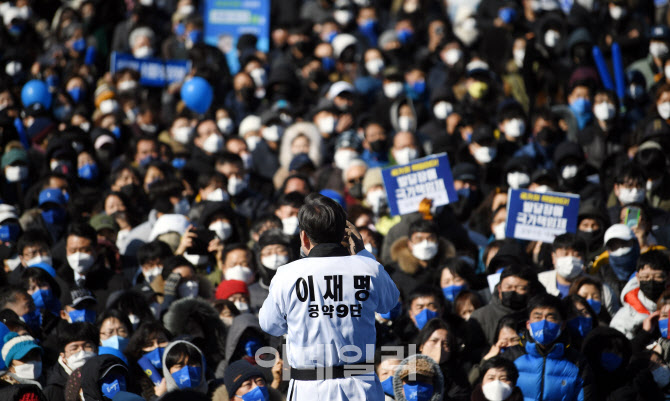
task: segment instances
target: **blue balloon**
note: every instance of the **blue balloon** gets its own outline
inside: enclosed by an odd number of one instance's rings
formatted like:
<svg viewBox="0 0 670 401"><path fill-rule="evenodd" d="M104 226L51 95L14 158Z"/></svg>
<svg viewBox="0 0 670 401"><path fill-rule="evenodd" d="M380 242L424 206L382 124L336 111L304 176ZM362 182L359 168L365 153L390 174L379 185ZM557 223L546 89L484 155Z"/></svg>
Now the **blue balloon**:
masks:
<svg viewBox="0 0 670 401"><path fill-rule="evenodd" d="M201 114L205 113L209 108L213 99L213 90L211 86L204 78L196 76L185 82L182 86L180 94L182 99L187 107L191 110Z"/></svg>
<svg viewBox="0 0 670 401"><path fill-rule="evenodd" d="M29 80L23 87L21 93L21 100L25 108L37 103L41 105L46 109L50 109L52 98L48 88L47 84L40 80Z"/></svg>

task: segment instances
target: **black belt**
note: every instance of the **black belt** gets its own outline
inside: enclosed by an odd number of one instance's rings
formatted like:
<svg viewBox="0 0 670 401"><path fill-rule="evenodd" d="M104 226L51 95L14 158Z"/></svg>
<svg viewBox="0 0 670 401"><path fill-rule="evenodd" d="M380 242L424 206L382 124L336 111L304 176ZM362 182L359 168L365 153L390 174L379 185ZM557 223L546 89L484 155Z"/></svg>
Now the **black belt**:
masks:
<svg viewBox="0 0 670 401"><path fill-rule="evenodd" d="M340 379L369 374L373 373L373 364L361 364L359 365L347 365L327 367L316 367L309 369L298 369L291 367L291 379L302 381L310 381L334 379Z"/></svg>

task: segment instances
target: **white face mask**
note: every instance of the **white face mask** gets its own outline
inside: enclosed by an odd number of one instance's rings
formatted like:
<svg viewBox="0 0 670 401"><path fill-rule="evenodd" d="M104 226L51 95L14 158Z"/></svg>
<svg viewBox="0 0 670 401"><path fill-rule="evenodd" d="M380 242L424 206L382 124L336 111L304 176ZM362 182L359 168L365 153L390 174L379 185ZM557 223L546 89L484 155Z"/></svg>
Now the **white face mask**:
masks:
<svg viewBox="0 0 670 401"><path fill-rule="evenodd" d="M645 197L645 189L635 188L623 188L623 187L619 189L619 193L618 198L620 202L624 205L632 203L639 203L643 201Z"/></svg>
<svg viewBox="0 0 670 401"><path fill-rule="evenodd" d="M7 181L11 183L22 181L28 177L28 168L24 166L7 166L5 169L5 176Z"/></svg>
<svg viewBox="0 0 670 401"><path fill-rule="evenodd" d="M267 82L267 77L266 73L264 69L259 67L252 70L249 74L254 82L254 83L257 88L261 88L265 86Z"/></svg>
<svg viewBox="0 0 670 401"><path fill-rule="evenodd" d="M151 47L147 46L143 46L139 48L138 48L133 51L133 56L136 58L140 59L147 58L152 56L154 51Z"/></svg>
<svg viewBox="0 0 670 401"><path fill-rule="evenodd" d="M129 91L134 90L137 86L137 82L132 80L126 80L128 81L123 81L118 83L117 86L118 90L121 92Z"/></svg>
<svg viewBox="0 0 670 401"><path fill-rule="evenodd" d="M262 140L262 138L256 135L248 136L245 140L250 151L253 151Z"/></svg>
<svg viewBox="0 0 670 401"><path fill-rule="evenodd" d="M446 101L440 101L433 106L433 112L436 118L440 120L445 120L453 112L453 108L452 104Z"/></svg>
<svg viewBox="0 0 670 401"><path fill-rule="evenodd" d="M224 189L218 188L206 195L206 201L219 202L224 201L224 202L229 200L229 195L222 190Z"/></svg>
<svg viewBox="0 0 670 401"><path fill-rule="evenodd" d="M534 190L534 192L543 193L549 192L553 189L546 185L538 185Z"/></svg>
<svg viewBox="0 0 670 401"><path fill-rule="evenodd" d="M162 273L163 266L157 266L152 268L148 271L144 271L143 269L142 273L147 283L151 283L154 279Z"/></svg>
<svg viewBox="0 0 670 401"><path fill-rule="evenodd" d="M495 380L482 385L482 391L485 397L489 401L503 401L507 399L513 392L513 388L508 384L499 380Z"/></svg>
<svg viewBox="0 0 670 401"><path fill-rule="evenodd" d="M399 82L394 81L383 85L383 91L386 97L392 99L393 99L400 95L403 91L403 84Z"/></svg>
<svg viewBox="0 0 670 401"><path fill-rule="evenodd" d="M513 57L515 65L519 68L523 68L523 63L525 56L525 48L523 49L517 49L513 50Z"/></svg>
<svg viewBox="0 0 670 401"><path fill-rule="evenodd" d="M607 102L601 102L594 105L594 114L597 119L601 121L607 121L611 119L615 116L616 112L615 106L611 103Z"/></svg>
<svg viewBox="0 0 670 401"><path fill-rule="evenodd" d="M558 275L564 278L569 280L574 278L581 274L583 270L583 259L572 256L564 256L562 257L558 257L556 260L555 268Z"/></svg>
<svg viewBox="0 0 670 401"><path fill-rule="evenodd" d="M224 117L217 120L217 126L221 132L225 135L229 135L232 133L233 129L233 123L232 119L227 117Z"/></svg>
<svg viewBox="0 0 670 401"><path fill-rule="evenodd" d="M245 282L247 284L252 284L254 277L254 275L251 269L245 266L238 265L225 269L225 280L237 280Z"/></svg>
<svg viewBox="0 0 670 401"><path fill-rule="evenodd" d="M664 119L670 119L670 102L664 102L657 105L657 110L660 116Z"/></svg>
<svg viewBox="0 0 670 401"><path fill-rule="evenodd" d="M234 304L240 313L248 313L249 311L249 307L248 303L237 300L238 301L234 301Z"/></svg>
<svg viewBox="0 0 670 401"><path fill-rule="evenodd" d="M199 283L196 281L188 281L181 283L178 287L178 294L180 298L197 298L199 291Z"/></svg>
<svg viewBox="0 0 670 401"><path fill-rule="evenodd" d="M517 171L514 171L507 174L507 182L509 186L513 189L517 189L523 187L527 187L531 180L529 175L525 173Z"/></svg>
<svg viewBox="0 0 670 401"><path fill-rule="evenodd" d="M505 231L506 226L505 222L503 222L493 227L493 234L495 239L498 240L502 240L506 238Z"/></svg>
<svg viewBox="0 0 670 401"><path fill-rule="evenodd" d="M482 164L486 164L492 161L495 157L497 152L495 148L491 147L480 146L474 153L473 156L477 162Z"/></svg>
<svg viewBox="0 0 670 401"><path fill-rule="evenodd" d="M272 142L278 142L281 137L283 133L283 127L276 125L271 126L262 128L261 133L262 137L267 141Z"/></svg>
<svg viewBox="0 0 670 401"><path fill-rule="evenodd" d="M234 176L228 178L227 190L230 195L235 196L239 194L244 191L247 187L247 183L245 179Z"/></svg>
<svg viewBox="0 0 670 401"><path fill-rule="evenodd" d="M215 232L218 238L223 241L227 240L232 234L232 228L231 224L225 221L219 220L209 225L209 230Z"/></svg>
<svg viewBox="0 0 670 401"><path fill-rule="evenodd" d="M320 133L327 134L332 134L335 130L337 122L337 120L332 115L328 115L330 116L323 117L318 120L317 124L318 130L319 128Z"/></svg>
<svg viewBox="0 0 670 401"><path fill-rule="evenodd" d="M45 263L51 266L53 266L52 261L52 257L50 256L45 256L39 255L29 259L26 263L26 267L32 266L41 263Z"/></svg>
<svg viewBox="0 0 670 401"><path fill-rule="evenodd" d="M42 372L42 362L31 361L33 362L27 362L22 365L14 366L16 376L23 379L32 380L39 378Z"/></svg>
<svg viewBox="0 0 670 401"><path fill-rule="evenodd" d="M425 240L417 244L413 244L412 248L412 252L413 256L420 260L425 261L431 260L437 254L438 250L438 246L437 242Z"/></svg>
<svg viewBox="0 0 670 401"><path fill-rule="evenodd" d="M70 369L75 370L83 366L87 361L96 356L95 353L88 351L82 350L75 354L74 354L67 358L65 362Z"/></svg>
<svg viewBox="0 0 670 401"><path fill-rule="evenodd" d="M370 60L365 63L365 67L369 74L373 76L375 76L380 73L383 69L385 65L383 59L379 58L375 58L375 59Z"/></svg>
<svg viewBox="0 0 670 401"><path fill-rule="evenodd" d="M233 321L233 317L224 317L220 318L226 328L228 328L231 326L232 326Z"/></svg>
<svg viewBox="0 0 670 401"><path fill-rule="evenodd" d="M184 253L184 257L192 264L196 266L204 265L208 263L208 256L206 255L194 255L186 253Z"/></svg>
<svg viewBox="0 0 670 401"><path fill-rule="evenodd" d="M251 153L243 153L245 154L241 154L240 156L242 159L244 166L245 169L248 170L253 166L253 157Z"/></svg>
<svg viewBox="0 0 670 401"><path fill-rule="evenodd" d="M457 48L451 48L443 53L442 59L445 64L450 67L457 63L457 62L461 60L463 54L461 50Z"/></svg>
<svg viewBox="0 0 670 401"><path fill-rule="evenodd" d="M386 195L384 190L376 190L372 191L369 191L366 196L366 200L368 204L375 214L378 215L386 204Z"/></svg>
<svg viewBox="0 0 670 401"><path fill-rule="evenodd" d="M560 35L557 31L553 30L549 30L545 33L544 37L544 41L546 46L550 48L554 48L558 43L560 39Z"/></svg>
<svg viewBox="0 0 670 401"><path fill-rule="evenodd" d="M203 151L210 153L217 153L223 149L224 143L223 137L215 133L211 133L205 140L203 144Z"/></svg>
<svg viewBox="0 0 670 401"><path fill-rule="evenodd" d="M399 150L394 150L394 158L398 164L407 164L416 159L418 155L418 151L415 149L410 147L406 147Z"/></svg>
<svg viewBox="0 0 670 401"><path fill-rule="evenodd" d="M192 135L194 131L192 127L188 126L174 128L173 133L174 140L180 143L185 145L189 143L191 139Z"/></svg>
<svg viewBox="0 0 670 401"><path fill-rule="evenodd" d="M129 320L134 329L136 329L138 327L141 322L140 318L137 316L133 314L129 314L128 317Z"/></svg>
<svg viewBox="0 0 670 401"><path fill-rule="evenodd" d="M615 5L609 7L609 13L612 19L617 20L619 20L624 14L624 10L621 6Z"/></svg>
<svg viewBox="0 0 670 401"><path fill-rule="evenodd" d="M297 216L293 216L283 219L282 218L283 232L285 234L291 236L297 234L299 229L299 221Z"/></svg>
<svg viewBox="0 0 670 401"><path fill-rule="evenodd" d="M504 125L504 134L513 138L517 138L523 135L525 131L525 121L519 118L515 118L507 121Z"/></svg>
<svg viewBox="0 0 670 401"><path fill-rule="evenodd" d="M358 157L358 153L350 149L340 149L335 152L334 159L335 166L340 169L344 171L348 167L350 162Z"/></svg>
<svg viewBox="0 0 670 401"><path fill-rule="evenodd" d="M574 178L578 173L579 169L577 165L567 165L562 168L561 173L562 178L567 180L568 179Z"/></svg>
<svg viewBox="0 0 670 401"><path fill-rule="evenodd" d="M666 364L655 369L651 372L654 380L660 389L664 389L670 382L670 369Z"/></svg>
<svg viewBox="0 0 670 401"><path fill-rule="evenodd" d="M667 45L665 43L657 41L654 41L650 43L649 47L649 51L651 55L657 58L660 58L668 54L669 50Z"/></svg>
<svg viewBox="0 0 670 401"><path fill-rule="evenodd" d="M651 192L658 188L662 182L662 178L654 180L647 180L645 187L647 192Z"/></svg>
<svg viewBox="0 0 670 401"><path fill-rule="evenodd" d="M85 274L91 268L95 261L92 255L87 253L78 252L67 256L67 261L70 266L76 273L81 274Z"/></svg>
<svg viewBox="0 0 670 401"><path fill-rule="evenodd" d="M414 118L407 116L399 116L398 119L398 127L400 131L409 131L413 132L414 131L416 127L415 126L416 124Z"/></svg>
<svg viewBox="0 0 670 401"><path fill-rule="evenodd" d="M288 261L288 255L273 254L261 258L261 263L267 268L271 270L275 270L279 267L287 263Z"/></svg>

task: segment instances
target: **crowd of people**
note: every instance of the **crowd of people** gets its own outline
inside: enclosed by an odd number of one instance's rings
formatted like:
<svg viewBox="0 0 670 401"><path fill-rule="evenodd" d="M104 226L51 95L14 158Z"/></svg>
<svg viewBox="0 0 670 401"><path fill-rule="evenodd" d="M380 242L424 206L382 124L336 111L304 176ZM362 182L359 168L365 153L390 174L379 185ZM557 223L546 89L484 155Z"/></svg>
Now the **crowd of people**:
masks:
<svg viewBox="0 0 670 401"><path fill-rule="evenodd" d="M260 51L260 38L244 33L230 49L227 40L205 43L205 0L4 0L0 2L0 259L0 399L13 401L192 400L289 400L285 339L264 333L257 318L278 268L303 257L298 213L309 195L317 193L337 201L359 233L368 252L377 259L401 291L398 305L386 314L376 314L375 369L387 400L670 400L670 165L670 12L667 0L281 0L270 2L270 51ZM557 236L552 244L506 238L508 189L579 194L578 231ZM439 208L426 198L415 213L391 216L381 169L439 153L447 153L458 198ZM187 77L162 87L146 86L140 70L110 68L113 53L141 59L189 61ZM320 319L353 319L353 309L316 312ZM202 84L184 92L185 81Z"/></svg>

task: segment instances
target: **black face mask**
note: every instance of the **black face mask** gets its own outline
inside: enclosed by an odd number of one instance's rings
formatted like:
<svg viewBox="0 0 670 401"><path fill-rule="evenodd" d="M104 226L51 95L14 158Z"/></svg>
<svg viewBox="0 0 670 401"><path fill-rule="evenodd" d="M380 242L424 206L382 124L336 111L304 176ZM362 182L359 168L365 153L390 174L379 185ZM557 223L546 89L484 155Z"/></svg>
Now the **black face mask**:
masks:
<svg viewBox="0 0 670 401"><path fill-rule="evenodd" d="M642 292L647 298L655 302L656 302L661 295L664 291L666 287L666 283L653 280L648 280L644 281L640 281L639 285Z"/></svg>
<svg viewBox="0 0 670 401"><path fill-rule="evenodd" d="M359 182L355 184L350 188L349 192L351 196L357 199L362 200L364 197L362 189L362 183Z"/></svg>
<svg viewBox="0 0 670 401"><path fill-rule="evenodd" d="M243 101L248 102L252 101L254 97L254 88L250 87L243 87L237 91L240 97Z"/></svg>
<svg viewBox="0 0 670 401"><path fill-rule="evenodd" d="M520 310L525 307L527 302L528 296L527 294L520 294L515 291L506 291L502 292L502 296L501 303L505 306L510 308L514 310Z"/></svg>
<svg viewBox="0 0 670 401"><path fill-rule="evenodd" d="M373 141L369 143L371 150L376 153L382 153L386 151L386 140L381 140Z"/></svg>
<svg viewBox="0 0 670 401"><path fill-rule="evenodd" d="M133 184L129 184L120 188L120 192L127 196L129 198L134 198L140 195L141 189L139 185Z"/></svg>
<svg viewBox="0 0 670 401"><path fill-rule="evenodd" d="M593 250L597 249L601 246L603 239L603 234L602 230L593 231L589 232L581 231L577 230L576 237L581 239L586 242L588 250Z"/></svg>

